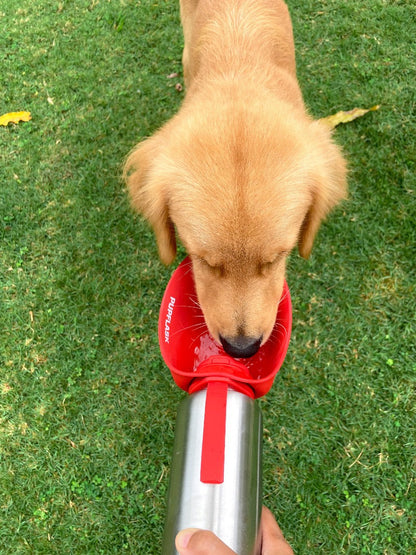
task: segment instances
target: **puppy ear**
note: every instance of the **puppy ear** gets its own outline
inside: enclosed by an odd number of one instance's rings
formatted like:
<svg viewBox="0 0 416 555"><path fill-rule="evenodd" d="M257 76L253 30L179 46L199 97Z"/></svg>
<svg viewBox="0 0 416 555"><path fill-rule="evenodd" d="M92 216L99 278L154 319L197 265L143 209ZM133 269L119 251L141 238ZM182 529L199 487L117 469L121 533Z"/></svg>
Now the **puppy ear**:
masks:
<svg viewBox="0 0 416 555"><path fill-rule="evenodd" d="M311 252L314 240L322 221L333 208L343 199L347 197L346 180L347 170L345 161L338 146L332 142L330 131L321 122L315 122L311 125L316 139L311 144L316 146L311 154L314 160L312 174L312 201L301 228L298 245L299 252L302 257L308 258ZM315 160L319 161L317 166Z"/></svg>
<svg viewBox="0 0 416 555"><path fill-rule="evenodd" d="M302 224L298 245L298 249L301 256L306 259L309 258L313 245L315 237L322 221L325 217L330 208L326 206L325 200L320 197L319 192L312 192L312 203L306 215Z"/></svg>
<svg viewBox="0 0 416 555"><path fill-rule="evenodd" d="M128 187L131 203L134 209L145 217L153 228L157 241L160 259L166 265L172 263L176 255L176 242L174 225L169 216L168 197L166 177L159 171L158 160L161 155L161 148L162 138L159 133L139 144L128 157L124 167L123 175Z"/></svg>

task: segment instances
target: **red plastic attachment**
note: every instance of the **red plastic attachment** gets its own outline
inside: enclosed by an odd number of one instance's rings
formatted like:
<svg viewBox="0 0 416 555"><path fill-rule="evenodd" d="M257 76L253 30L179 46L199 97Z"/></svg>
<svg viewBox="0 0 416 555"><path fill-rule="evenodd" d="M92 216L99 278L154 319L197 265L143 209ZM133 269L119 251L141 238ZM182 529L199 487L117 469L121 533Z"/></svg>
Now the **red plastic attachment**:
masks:
<svg viewBox="0 0 416 555"><path fill-rule="evenodd" d="M225 436L226 432L226 417L227 395L228 385L224 382L210 382L207 386L202 449L200 479L202 483L219 484L223 483L224 479Z"/></svg>
<svg viewBox="0 0 416 555"><path fill-rule="evenodd" d="M159 318L159 342L162 355L173 376L175 383L184 390L191 393L200 389L208 382L215 380L227 382L232 387L257 398L268 393L273 383L274 379L284 360L290 339L292 320L292 311L290 293L286 282L284 283L283 292L277 308L276 322L270 338L253 357L246 359L235 359L226 354L220 345L214 341L207 328L203 326L203 315L198 303L195 289L191 262L187 257L174 272L169 282L162 300Z"/></svg>

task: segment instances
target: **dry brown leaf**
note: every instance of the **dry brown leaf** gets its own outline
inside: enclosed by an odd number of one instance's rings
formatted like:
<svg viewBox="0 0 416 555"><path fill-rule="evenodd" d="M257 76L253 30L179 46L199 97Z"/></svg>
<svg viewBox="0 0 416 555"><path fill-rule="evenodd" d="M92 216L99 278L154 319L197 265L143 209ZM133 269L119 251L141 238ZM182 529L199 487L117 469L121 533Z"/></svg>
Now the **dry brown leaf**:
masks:
<svg viewBox="0 0 416 555"><path fill-rule="evenodd" d="M326 117L319 120L327 125L332 129L342 123L347 123L352 121L362 116L371 111L375 111L379 109L381 105L376 105L368 109L357 108L347 111L340 111L332 115Z"/></svg>
<svg viewBox="0 0 416 555"><path fill-rule="evenodd" d="M1 116L0 117L0 125L2 126L6 126L10 123L16 123L16 124L22 121L26 122L30 120L31 116L30 112L24 111L20 111L22 112L13 112L5 114Z"/></svg>

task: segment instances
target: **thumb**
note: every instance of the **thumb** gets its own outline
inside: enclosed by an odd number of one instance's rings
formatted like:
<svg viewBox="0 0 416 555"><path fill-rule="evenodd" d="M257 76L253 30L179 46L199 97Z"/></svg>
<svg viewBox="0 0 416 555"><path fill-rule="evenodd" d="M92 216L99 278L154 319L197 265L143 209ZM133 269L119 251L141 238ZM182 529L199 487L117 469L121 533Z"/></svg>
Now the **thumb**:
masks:
<svg viewBox="0 0 416 555"><path fill-rule="evenodd" d="M237 555L210 531L195 529L185 529L177 534L175 542L176 548L180 555L210 555L214 554L219 555Z"/></svg>
<svg viewBox="0 0 416 555"><path fill-rule="evenodd" d="M277 553L280 555L295 555L291 547L285 539L282 532L270 510L265 507L263 507L261 522L262 536L262 555L273 555Z"/></svg>

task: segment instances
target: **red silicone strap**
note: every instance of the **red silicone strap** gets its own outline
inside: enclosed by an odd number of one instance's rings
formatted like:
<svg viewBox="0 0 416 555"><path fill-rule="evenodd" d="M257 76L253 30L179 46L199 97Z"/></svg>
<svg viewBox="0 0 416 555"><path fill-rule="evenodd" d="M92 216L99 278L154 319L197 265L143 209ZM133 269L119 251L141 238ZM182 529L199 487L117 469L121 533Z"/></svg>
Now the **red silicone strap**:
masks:
<svg viewBox="0 0 416 555"><path fill-rule="evenodd" d="M201 467L200 478L203 483L219 484L224 482L224 463L225 445L227 392L228 388L227 383L219 382L210 382L207 387L204 422L201 462Z"/></svg>

